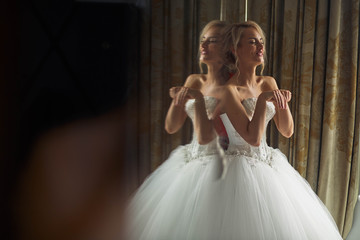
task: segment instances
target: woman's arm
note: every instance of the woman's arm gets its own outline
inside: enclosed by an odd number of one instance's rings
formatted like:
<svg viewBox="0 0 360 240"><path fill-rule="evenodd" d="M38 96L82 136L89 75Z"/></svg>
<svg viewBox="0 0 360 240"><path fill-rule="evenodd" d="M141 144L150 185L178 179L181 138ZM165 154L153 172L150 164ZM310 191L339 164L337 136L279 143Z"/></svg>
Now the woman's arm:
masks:
<svg viewBox="0 0 360 240"><path fill-rule="evenodd" d="M206 144L214 139L216 135L213 127L212 120L209 119L207 115L204 97L200 90L201 88L200 80L194 75L190 75L185 83L184 87L175 87L170 89L170 96L174 98L169 109L165 122L165 128L168 133L174 133L179 130L182 126L185 120L187 115L184 108L186 103L188 99L195 99L195 109L194 130L197 136L199 144Z"/></svg>
<svg viewBox="0 0 360 240"><path fill-rule="evenodd" d="M173 99L167 113L165 121L165 130L170 134L176 133L182 126L184 123L187 116L187 115L184 109L184 104L182 105L175 105L174 99Z"/></svg>
<svg viewBox="0 0 360 240"><path fill-rule="evenodd" d="M191 86L200 87L199 82L199 78L195 74L188 76L185 82L184 86L173 87L169 89L169 94L172 99L172 101L167 113L165 121L165 130L170 134L175 133L180 130L184 123L186 119L187 115L185 111L185 105L188 99L184 92L185 88Z"/></svg>
<svg viewBox="0 0 360 240"><path fill-rule="evenodd" d="M262 92L259 96L256 104L254 113L252 119L250 120L243 105L239 100L239 96L235 92L236 90L228 88L227 92L225 93L224 110L235 129L242 137L246 141L250 144L255 146L259 146L263 135L265 131L266 115L266 101L280 101L279 97L278 99L279 90L269 91Z"/></svg>
<svg viewBox="0 0 360 240"><path fill-rule="evenodd" d="M278 130L285 137L290 138L293 134L293 130L294 126L293 119L288 103L291 99L291 92L287 90L280 90L282 99L285 103L285 107L278 106L280 105L275 103L274 104L276 109L276 113L274 117L274 120ZM278 89L275 79L271 78L270 77L268 83L271 89Z"/></svg>

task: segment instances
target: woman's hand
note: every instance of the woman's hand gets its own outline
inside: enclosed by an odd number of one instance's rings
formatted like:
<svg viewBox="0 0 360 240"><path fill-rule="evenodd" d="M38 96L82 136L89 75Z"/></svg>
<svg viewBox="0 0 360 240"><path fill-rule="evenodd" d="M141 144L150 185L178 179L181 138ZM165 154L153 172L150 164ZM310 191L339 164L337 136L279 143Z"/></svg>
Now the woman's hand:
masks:
<svg viewBox="0 0 360 240"><path fill-rule="evenodd" d="M185 102L189 99L196 99L203 98L203 95L199 90L191 88L185 87L172 87L171 89L170 87L169 93L170 97L174 99L174 103L176 106L180 106L185 104Z"/></svg>
<svg viewBox="0 0 360 240"><path fill-rule="evenodd" d="M292 97L292 93L288 90L280 89L282 90L280 90L286 101L286 102L290 102Z"/></svg>
<svg viewBox="0 0 360 240"><path fill-rule="evenodd" d="M174 99L179 91L180 91L182 87L173 87L169 89L169 94L172 99Z"/></svg>
<svg viewBox="0 0 360 240"><path fill-rule="evenodd" d="M259 97L265 98L264 99L264 100L272 102L280 109L287 109L287 102L290 101L291 97L291 93L290 92L286 90L282 90L276 89L277 90L270 91L266 91L261 93Z"/></svg>

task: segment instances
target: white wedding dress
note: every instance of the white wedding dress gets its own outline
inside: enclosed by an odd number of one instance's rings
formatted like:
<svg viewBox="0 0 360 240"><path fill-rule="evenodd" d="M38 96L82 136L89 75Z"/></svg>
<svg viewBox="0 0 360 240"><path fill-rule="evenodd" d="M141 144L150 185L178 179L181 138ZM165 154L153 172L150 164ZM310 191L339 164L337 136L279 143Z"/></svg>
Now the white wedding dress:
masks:
<svg viewBox="0 0 360 240"><path fill-rule="evenodd" d="M234 129L226 114L222 114L221 118L227 131L230 144L224 155L216 139L206 145L199 145L194 133L192 143L177 147L163 164L148 177L133 197L129 205L128 229L129 239L158 240L273 240L279 239L286 240L323 240L342 239L339 233L335 223L327 209L308 184L288 162L286 157L278 150L267 146L265 135L259 147L250 146ZM256 104L256 98L249 98L242 103L251 116ZM209 116L215 108L217 101L211 97L204 97ZM266 124L270 121L276 112L273 103L267 103ZM194 100L189 100L186 105L186 111L190 118L194 120ZM223 178L219 179L220 173L224 162L227 170Z"/></svg>

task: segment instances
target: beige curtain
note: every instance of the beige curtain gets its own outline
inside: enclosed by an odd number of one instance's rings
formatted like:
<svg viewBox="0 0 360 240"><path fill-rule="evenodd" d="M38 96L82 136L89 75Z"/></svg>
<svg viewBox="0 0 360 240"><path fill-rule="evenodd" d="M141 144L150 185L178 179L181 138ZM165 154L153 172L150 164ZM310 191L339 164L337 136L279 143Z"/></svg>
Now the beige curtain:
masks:
<svg viewBox="0 0 360 240"><path fill-rule="evenodd" d="M291 90L293 94L291 107L295 123L295 134L290 140L279 136L273 124L268 132L270 144L281 149L288 157L291 164L306 178L333 215L342 235L346 237L352 225L353 211L356 201L359 186L360 90L358 73L360 68L359 55L359 0L353 0L285 0L250 0L248 4L248 19L258 22L266 32L268 60L265 73L276 77L279 87ZM172 86L181 85L190 73L198 72L197 63L197 42L200 29L210 20L222 18L231 22L244 21L244 0L201 1L191 0L172 1L168 0L147 1L143 11L142 28L141 65L139 73L139 83L135 93L136 99L135 113L138 136L134 141L138 150L135 178L138 185L152 171L167 158L169 153L178 145L188 142L191 137L191 127L189 122L183 127L182 131L174 135L168 135L164 130L164 120L170 101L167 90Z"/></svg>
<svg viewBox="0 0 360 240"><path fill-rule="evenodd" d="M310 184L331 212L344 238L345 238L351 229L354 208L356 202L359 184L359 157L360 83L358 75L359 67L359 1L352 0L338 1L321 0L315 1L299 0L275 1L253 0L248 2L248 19L258 22L263 28L267 34L268 65L266 73L276 78L280 87L291 90L293 94L291 107L295 123L295 134L290 140L279 136L273 124L269 134L271 145L279 147L288 157L290 162ZM242 10L238 18L232 11L238 10L230 7L234 1L225 0L227 6L225 16L235 16L231 21L243 20ZM244 1L238 1L239 6L244 6Z"/></svg>

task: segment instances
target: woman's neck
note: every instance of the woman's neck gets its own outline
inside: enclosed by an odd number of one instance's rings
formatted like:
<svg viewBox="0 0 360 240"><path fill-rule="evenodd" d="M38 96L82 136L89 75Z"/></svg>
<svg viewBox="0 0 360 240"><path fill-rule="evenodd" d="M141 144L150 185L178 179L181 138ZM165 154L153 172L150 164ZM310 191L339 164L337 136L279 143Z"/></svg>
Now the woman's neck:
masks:
<svg viewBox="0 0 360 240"><path fill-rule="evenodd" d="M256 67L258 66L247 66L241 65L237 67L240 71L240 73L236 73L235 75L237 79L237 84L246 86L251 87L257 84Z"/></svg>
<svg viewBox="0 0 360 240"><path fill-rule="evenodd" d="M226 74L226 73L223 69L223 64L218 64L210 65L211 64L207 65L208 71L207 76L207 80L208 84L219 85L221 85L225 83L228 77L229 76L225 76Z"/></svg>

